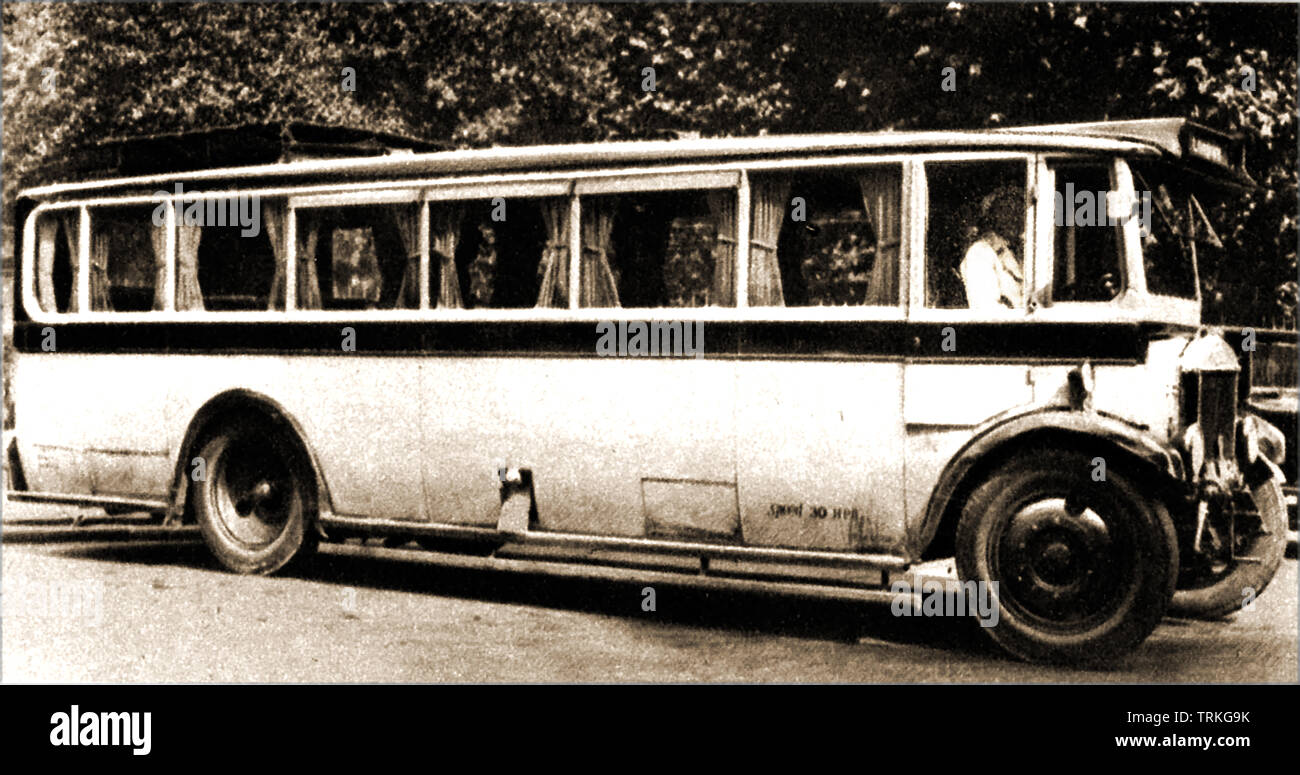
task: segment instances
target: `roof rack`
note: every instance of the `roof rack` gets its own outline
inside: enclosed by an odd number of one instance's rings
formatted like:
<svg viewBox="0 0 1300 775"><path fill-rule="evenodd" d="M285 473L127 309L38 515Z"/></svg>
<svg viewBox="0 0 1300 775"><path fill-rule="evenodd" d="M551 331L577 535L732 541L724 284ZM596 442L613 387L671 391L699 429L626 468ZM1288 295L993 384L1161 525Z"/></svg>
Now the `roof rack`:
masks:
<svg viewBox="0 0 1300 775"><path fill-rule="evenodd" d="M31 177L33 185L73 177L85 180L102 179L273 163L309 159L323 159L437 151L451 148L449 144L345 126L314 124L303 122L275 122L271 123L219 127L193 131L142 136L111 138L78 148L37 168Z"/></svg>

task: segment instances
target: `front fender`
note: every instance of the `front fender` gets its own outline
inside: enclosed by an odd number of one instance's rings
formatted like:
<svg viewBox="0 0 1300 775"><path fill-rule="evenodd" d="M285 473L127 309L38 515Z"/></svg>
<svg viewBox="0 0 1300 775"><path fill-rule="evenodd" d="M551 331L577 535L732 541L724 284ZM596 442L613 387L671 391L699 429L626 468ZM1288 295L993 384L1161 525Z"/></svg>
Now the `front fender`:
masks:
<svg viewBox="0 0 1300 775"><path fill-rule="evenodd" d="M996 417L977 428L972 437L945 466L931 495L922 520L910 542L917 555L927 546L947 519L957 519L960 507L960 498L998 464L1017 450L1033 444L1046 444L1094 450L1101 454L1117 453L1120 457L1136 463L1153 475L1161 488L1185 486L1185 477L1182 457L1176 448L1149 433L1145 427L1106 413L1059 406L1039 406Z"/></svg>

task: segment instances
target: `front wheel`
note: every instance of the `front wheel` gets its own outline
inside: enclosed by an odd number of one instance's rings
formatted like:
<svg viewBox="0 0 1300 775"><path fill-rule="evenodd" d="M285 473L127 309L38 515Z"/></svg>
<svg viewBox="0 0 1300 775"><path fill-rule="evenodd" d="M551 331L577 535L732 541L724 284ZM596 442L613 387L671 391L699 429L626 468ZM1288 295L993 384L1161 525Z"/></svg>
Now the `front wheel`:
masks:
<svg viewBox="0 0 1300 775"><path fill-rule="evenodd" d="M1271 475L1262 477L1250 490L1248 510L1259 518L1229 525L1237 516L1217 504L1207 516L1202 541L1204 553L1196 555L1186 551L1184 565L1180 570L1177 590L1170 605L1170 613L1197 618L1218 618L1233 612L1254 601L1276 574L1286 550L1286 510L1282 491L1276 480Z"/></svg>
<svg viewBox="0 0 1300 775"><path fill-rule="evenodd" d="M209 433L197 448L207 470L201 480L193 482L192 505L204 539L217 559L231 571L249 574L269 574L278 570L314 546L316 536L312 526L316 510L316 499L309 465L299 445L287 438L284 433L258 420L238 417Z"/></svg>
<svg viewBox="0 0 1300 775"><path fill-rule="evenodd" d="M1163 510L1151 507L1121 472L1094 467L1094 457L1071 451L1047 449L1012 458L975 489L964 508L957 530L956 560L961 581L985 585L998 610L998 618L983 629L1000 647L1025 660L1052 662L1087 662L1112 658L1134 649L1159 623L1168 605L1178 565L1178 546L1172 524Z"/></svg>

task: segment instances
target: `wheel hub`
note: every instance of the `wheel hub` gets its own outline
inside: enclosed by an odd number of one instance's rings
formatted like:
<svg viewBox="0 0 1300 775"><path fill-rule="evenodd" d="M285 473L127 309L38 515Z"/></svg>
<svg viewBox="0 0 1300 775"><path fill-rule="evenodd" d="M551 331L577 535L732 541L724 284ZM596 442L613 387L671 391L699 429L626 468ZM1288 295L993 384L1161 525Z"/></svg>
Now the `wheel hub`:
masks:
<svg viewBox="0 0 1300 775"><path fill-rule="evenodd" d="M1113 541L1106 521L1090 508L1063 498L1049 498L1026 504L1011 517L1000 544L1001 576L1012 598L1020 602L1030 612L1055 621L1086 615L1095 606L1097 581L1103 578L1109 565Z"/></svg>
<svg viewBox="0 0 1300 775"><path fill-rule="evenodd" d="M270 544L279 536L288 518L291 506L283 495L292 491L289 471L278 457L252 440L243 439L227 447L210 474L214 477L215 510L226 530L237 540L251 546Z"/></svg>

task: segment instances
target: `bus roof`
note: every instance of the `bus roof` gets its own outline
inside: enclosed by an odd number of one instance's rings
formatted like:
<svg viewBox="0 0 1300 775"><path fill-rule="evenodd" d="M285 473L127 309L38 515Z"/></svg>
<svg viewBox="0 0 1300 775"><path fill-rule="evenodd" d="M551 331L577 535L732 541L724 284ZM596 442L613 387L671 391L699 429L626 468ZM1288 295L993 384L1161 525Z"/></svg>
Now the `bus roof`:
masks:
<svg viewBox="0 0 1300 775"><path fill-rule="evenodd" d="M392 177L555 170L688 162L733 161L761 158L934 151L989 150L1076 151L1175 159L1240 184L1253 184L1231 159L1237 139L1179 118L956 131L887 131L883 132L782 135L696 139L618 141L540 146L503 146L484 149L426 151L417 146L393 147L379 155L350 156L346 158L312 158L103 178L37 186L23 192L25 196L44 197L81 191L158 186L175 182L198 181L210 182L312 176L323 179L353 179L365 175ZM182 135L165 136L172 147Z"/></svg>
<svg viewBox="0 0 1300 775"><path fill-rule="evenodd" d="M1221 182L1241 186L1252 187L1256 185L1244 168L1244 144L1240 135L1222 132L1181 118L1159 118L1031 126L998 131L1021 133L1037 133L1052 136L1079 136L1114 139L1145 144L1158 149L1165 155L1183 162L1194 171Z"/></svg>

